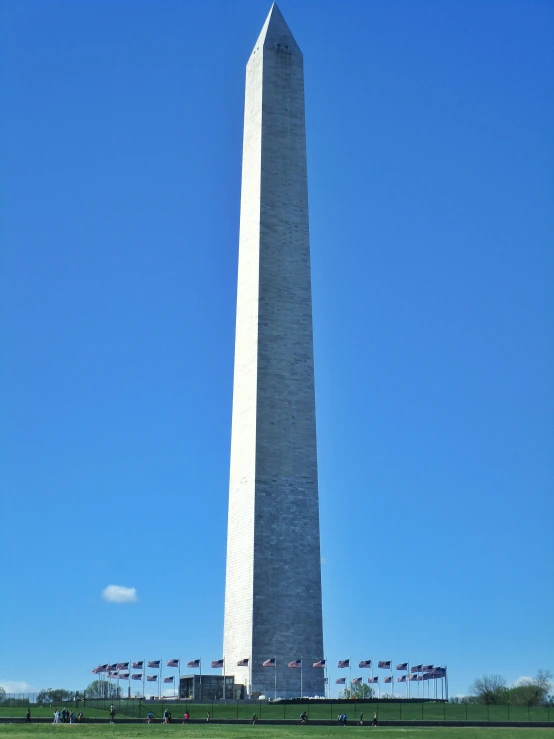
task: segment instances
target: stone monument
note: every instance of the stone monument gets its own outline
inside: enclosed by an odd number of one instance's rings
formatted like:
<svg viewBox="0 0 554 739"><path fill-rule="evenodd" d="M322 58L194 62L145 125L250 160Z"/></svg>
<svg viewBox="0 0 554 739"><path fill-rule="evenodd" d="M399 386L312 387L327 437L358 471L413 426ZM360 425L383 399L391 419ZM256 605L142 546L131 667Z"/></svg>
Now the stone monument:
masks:
<svg viewBox="0 0 554 739"><path fill-rule="evenodd" d="M285 697L324 695L324 670L311 666L323 658L321 581L311 286L304 96L303 56L278 7L273 5L247 64L244 127L229 504L224 633L225 673L235 675L235 682L246 684L248 692ZM265 660L275 660L275 667L262 667ZM302 667L289 668L288 663L301 660Z"/></svg>

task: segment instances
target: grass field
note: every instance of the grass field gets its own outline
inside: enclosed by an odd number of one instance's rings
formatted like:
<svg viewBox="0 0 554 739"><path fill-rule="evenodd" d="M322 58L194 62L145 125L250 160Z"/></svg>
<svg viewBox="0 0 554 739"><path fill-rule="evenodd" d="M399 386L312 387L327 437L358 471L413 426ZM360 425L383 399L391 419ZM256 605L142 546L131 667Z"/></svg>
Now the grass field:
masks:
<svg viewBox="0 0 554 739"><path fill-rule="evenodd" d="M117 715L143 718L150 709L156 717L161 717L165 708L170 709L174 721L181 718L188 709L192 718L205 718L208 710L214 718L239 719L249 719L254 712L262 719L281 719L296 720L305 709L310 719L335 720L338 713L347 713L349 719L355 720L363 710L366 721L377 711L380 720L418 721L423 720L478 721L528 721L539 722L554 721L554 709L535 707L470 705L439 703L384 702L376 704L351 702L291 704L261 702L255 705L247 703L191 703L161 702L142 704L137 700L122 700L114 702ZM78 708L69 707L78 712L83 711L85 718L104 717L108 716L109 701L87 702L84 707L81 702ZM21 717L25 715L28 706L13 707L0 705L0 717ZM53 715L54 706L42 707L30 705L32 717L49 717Z"/></svg>
<svg viewBox="0 0 554 739"><path fill-rule="evenodd" d="M366 726L361 727L286 726L234 725L236 726L207 724L185 726L181 724L163 725L157 724L117 725L87 725L13 724L9 725L3 724L0 728L2 739L51 739L55 731L57 737L66 732L77 732L80 739L99 739L104 736L113 739L146 739L153 734L168 733L194 739L319 739L344 739L345 733L359 737L370 736L374 739L424 739L428 737L435 739L546 739L554 736L554 729L516 728L414 728L385 728Z"/></svg>

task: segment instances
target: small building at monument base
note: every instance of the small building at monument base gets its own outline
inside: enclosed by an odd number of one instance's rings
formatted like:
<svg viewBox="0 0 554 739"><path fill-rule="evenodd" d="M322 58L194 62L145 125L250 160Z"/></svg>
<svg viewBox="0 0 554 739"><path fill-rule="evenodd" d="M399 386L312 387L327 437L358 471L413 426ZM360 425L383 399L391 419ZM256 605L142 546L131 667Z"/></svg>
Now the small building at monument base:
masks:
<svg viewBox="0 0 554 739"><path fill-rule="evenodd" d="M236 684L232 675L224 675L209 674L203 675L195 674L185 675L180 677L179 690L179 699L204 701L208 702L225 699L230 700L240 700L245 698L245 690L244 685Z"/></svg>

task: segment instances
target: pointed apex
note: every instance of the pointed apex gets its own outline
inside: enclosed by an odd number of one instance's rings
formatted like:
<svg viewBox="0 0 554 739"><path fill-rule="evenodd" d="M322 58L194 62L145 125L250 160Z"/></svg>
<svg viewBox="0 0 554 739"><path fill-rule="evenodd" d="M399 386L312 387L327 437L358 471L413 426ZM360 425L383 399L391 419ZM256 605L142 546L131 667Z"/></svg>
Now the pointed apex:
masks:
<svg viewBox="0 0 554 739"><path fill-rule="evenodd" d="M284 51L295 52L301 52L283 16L276 3L273 3L257 41L254 50L262 47L265 49L280 49Z"/></svg>

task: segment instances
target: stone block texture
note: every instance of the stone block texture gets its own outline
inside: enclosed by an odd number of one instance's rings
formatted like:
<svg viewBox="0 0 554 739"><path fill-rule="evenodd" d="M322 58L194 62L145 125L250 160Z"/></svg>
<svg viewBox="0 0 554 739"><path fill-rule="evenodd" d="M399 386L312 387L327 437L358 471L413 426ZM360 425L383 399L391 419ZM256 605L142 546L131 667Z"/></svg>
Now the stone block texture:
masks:
<svg viewBox="0 0 554 739"><path fill-rule="evenodd" d="M273 697L276 688L278 697L300 696L300 670L286 667L290 661L302 658L302 691L305 696L324 695L324 671L311 665L323 657L322 612L315 406L303 64L302 54L277 7L273 6L247 65L243 157L228 529L224 638L225 671L251 690ZM276 668L262 668L263 661L276 657ZM235 667L240 659L249 659L249 667Z"/></svg>

